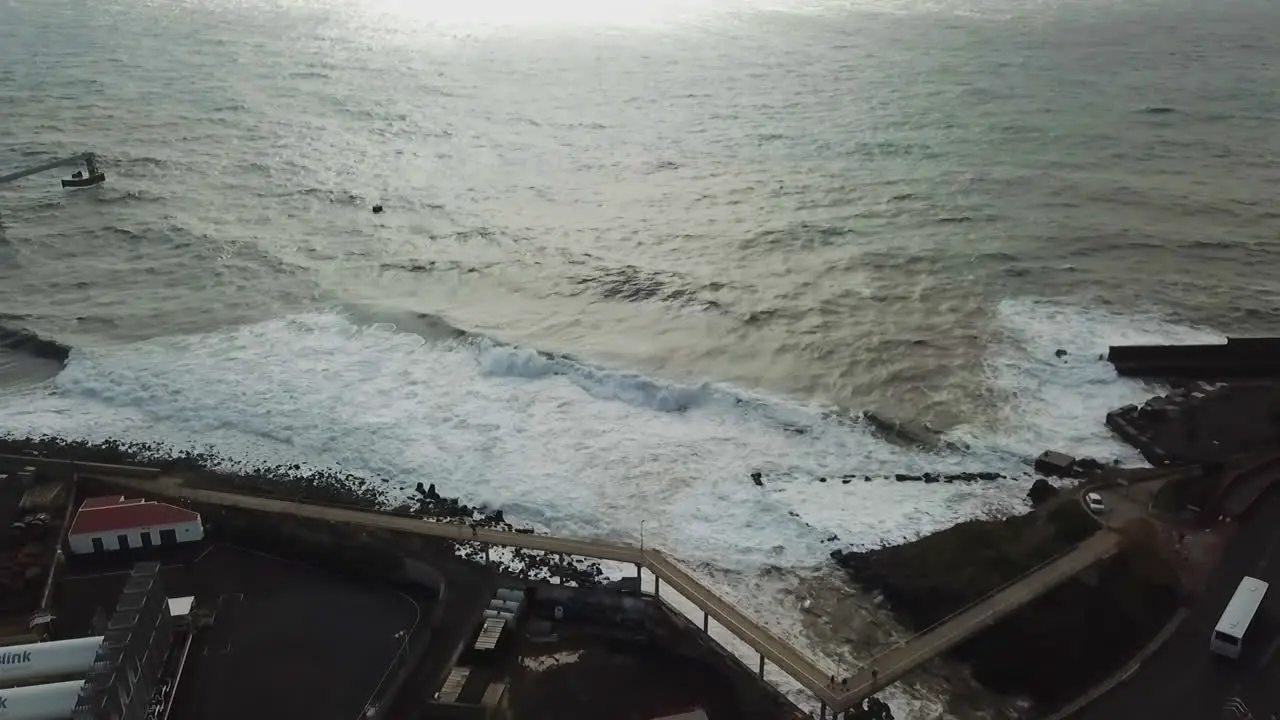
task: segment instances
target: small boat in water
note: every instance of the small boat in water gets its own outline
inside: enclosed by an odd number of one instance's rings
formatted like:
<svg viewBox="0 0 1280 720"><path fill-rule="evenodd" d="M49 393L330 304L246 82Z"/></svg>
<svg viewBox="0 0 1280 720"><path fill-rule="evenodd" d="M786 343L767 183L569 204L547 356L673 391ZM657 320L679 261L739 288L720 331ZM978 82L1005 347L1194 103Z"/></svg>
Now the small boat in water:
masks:
<svg viewBox="0 0 1280 720"><path fill-rule="evenodd" d="M86 176L84 172L80 171L76 171L69 180L65 178L60 181L63 188L78 188L87 187L99 184L105 181L105 174L101 172L93 172Z"/></svg>

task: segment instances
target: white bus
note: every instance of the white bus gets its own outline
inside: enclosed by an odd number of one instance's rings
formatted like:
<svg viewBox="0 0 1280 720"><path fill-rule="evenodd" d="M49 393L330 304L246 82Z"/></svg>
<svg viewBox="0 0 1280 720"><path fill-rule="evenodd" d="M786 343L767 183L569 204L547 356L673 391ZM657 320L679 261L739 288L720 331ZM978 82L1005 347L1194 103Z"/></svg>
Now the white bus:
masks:
<svg viewBox="0 0 1280 720"><path fill-rule="evenodd" d="M1244 576L1217 624L1210 639L1210 650L1221 655L1235 659L1240 656L1243 642L1250 625L1257 615L1269 584L1252 577Z"/></svg>

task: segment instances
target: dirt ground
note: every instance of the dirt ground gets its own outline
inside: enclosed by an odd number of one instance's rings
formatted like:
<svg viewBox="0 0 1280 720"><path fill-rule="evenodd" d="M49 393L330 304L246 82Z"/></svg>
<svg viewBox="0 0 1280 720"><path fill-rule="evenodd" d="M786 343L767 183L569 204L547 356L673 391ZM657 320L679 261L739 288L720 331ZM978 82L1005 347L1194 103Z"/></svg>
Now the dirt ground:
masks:
<svg viewBox="0 0 1280 720"><path fill-rule="evenodd" d="M511 705L514 716L526 720L646 720L701 707L712 720L736 720L743 717L722 674L699 662L646 645L612 640L575 637L562 643L546 644L525 643L519 667L512 678Z"/></svg>

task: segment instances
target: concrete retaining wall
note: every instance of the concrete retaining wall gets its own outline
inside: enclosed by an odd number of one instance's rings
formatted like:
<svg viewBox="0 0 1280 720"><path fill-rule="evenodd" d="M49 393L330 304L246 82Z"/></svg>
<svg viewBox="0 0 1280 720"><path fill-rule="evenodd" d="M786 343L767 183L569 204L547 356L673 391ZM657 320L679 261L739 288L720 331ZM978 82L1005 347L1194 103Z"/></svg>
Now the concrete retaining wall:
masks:
<svg viewBox="0 0 1280 720"><path fill-rule="evenodd" d="M429 648L445 602L446 585L442 576L432 568L420 562L405 558L401 581L417 585L435 596L435 603L430 617L422 619L409 638L404 650L398 658L396 667L392 669L375 695L377 706L385 708L391 705L422 661Z"/></svg>
<svg viewBox="0 0 1280 720"><path fill-rule="evenodd" d="M720 644L682 613L665 602L655 598L652 603L654 610L650 620L656 635L663 636L665 649L723 669L726 678L730 683L743 720L777 720L781 718L808 719L809 715L801 711L783 694L769 683L759 678L758 668L751 668L726 648Z"/></svg>
<svg viewBox="0 0 1280 720"><path fill-rule="evenodd" d="M1111 346L1107 357L1119 374L1154 377L1188 377L1209 378L1232 377L1269 377L1280 376L1280 338L1266 337L1262 338L1228 338L1224 344L1126 346Z"/></svg>

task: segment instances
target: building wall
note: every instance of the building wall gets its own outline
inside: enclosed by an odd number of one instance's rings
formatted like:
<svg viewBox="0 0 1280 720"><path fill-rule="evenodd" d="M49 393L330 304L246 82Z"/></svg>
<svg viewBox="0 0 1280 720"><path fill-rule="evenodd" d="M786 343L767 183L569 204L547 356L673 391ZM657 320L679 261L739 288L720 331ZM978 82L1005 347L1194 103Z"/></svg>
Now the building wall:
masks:
<svg viewBox="0 0 1280 720"><path fill-rule="evenodd" d="M71 551L76 554L88 554L94 552L93 541L95 537L101 538L105 551L120 550L118 535L127 535L130 550L143 547L143 534L149 534L151 545L156 546L161 545L161 530L175 529L178 543L201 541L205 535L201 521L191 521L186 523L171 524L92 534L69 535L68 541Z"/></svg>

